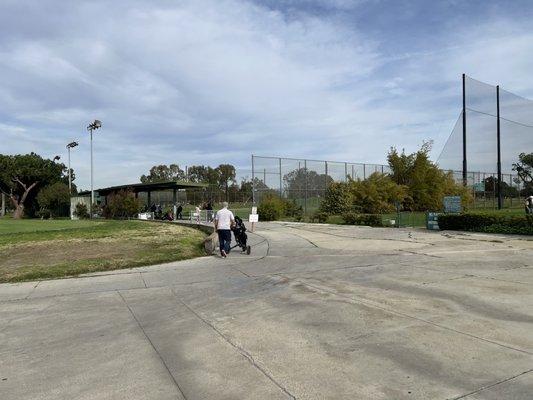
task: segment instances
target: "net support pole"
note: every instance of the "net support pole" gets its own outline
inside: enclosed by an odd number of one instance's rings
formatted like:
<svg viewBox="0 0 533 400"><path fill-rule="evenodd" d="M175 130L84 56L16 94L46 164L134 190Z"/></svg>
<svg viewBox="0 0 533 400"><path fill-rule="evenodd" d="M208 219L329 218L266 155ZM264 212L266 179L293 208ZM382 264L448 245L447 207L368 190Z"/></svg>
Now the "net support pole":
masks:
<svg viewBox="0 0 533 400"><path fill-rule="evenodd" d="M324 198L325 196L327 191L328 185L328 164L326 160L325 163L325 171L324 188Z"/></svg>
<svg viewBox="0 0 533 400"><path fill-rule="evenodd" d="M500 137L501 139L500 132L500 95L499 86L500 85L496 86L497 102L496 101L497 109L497 186L498 206L498 210L502 209L503 198L502 193L502 184L501 161L501 142Z"/></svg>
<svg viewBox="0 0 533 400"><path fill-rule="evenodd" d="M282 160L283 159L279 158L279 186L280 198L284 197L283 196L282 178Z"/></svg>
<svg viewBox="0 0 533 400"><path fill-rule="evenodd" d="M256 204L255 193L255 179L254 160L254 156L252 153L251 157L252 167L252 203L255 207Z"/></svg>
<svg viewBox="0 0 533 400"><path fill-rule="evenodd" d="M304 206L304 212L306 216L307 214L307 202L308 192L307 194L308 189L307 170L307 160L304 160L304 165L305 181Z"/></svg>
<svg viewBox="0 0 533 400"><path fill-rule="evenodd" d="M466 93L465 89L466 75L462 73L462 110L463 146L463 168L462 172L463 176L463 186L467 186L468 181L467 176L467 159L466 136Z"/></svg>

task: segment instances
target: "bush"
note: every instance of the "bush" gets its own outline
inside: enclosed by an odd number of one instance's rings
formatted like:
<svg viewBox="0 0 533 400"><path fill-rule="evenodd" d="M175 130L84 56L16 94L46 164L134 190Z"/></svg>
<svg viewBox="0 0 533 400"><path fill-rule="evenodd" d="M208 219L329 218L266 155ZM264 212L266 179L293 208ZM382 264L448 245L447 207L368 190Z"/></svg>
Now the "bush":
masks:
<svg viewBox="0 0 533 400"><path fill-rule="evenodd" d="M285 214L284 216L293 218L298 221L301 221L303 217L303 209L301 205L297 205L295 200L289 201L282 199L282 200L285 204Z"/></svg>
<svg viewBox="0 0 533 400"><path fill-rule="evenodd" d="M261 220L266 221L271 221L280 219L285 213L285 208L286 206L282 199L276 196L272 195L268 195L263 198L258 208L258 213Z"/></svg>
<svg viewBox="0 0 533 400"><path fill-rule="evenodd" d="M141 204L138 198L137 199L132 191L122 190L110 195L105 206L101 209L105 218L128 218L133 217L141 210Z"/></svg>
<svg viewBox="0 0 533 400"><path fill-rule="evenodd" d="M258 214L260 215L260 219L264 221L269 221L278 220L283 217L290 217L300 221L303 216L303 210L301 206L297 205L295 201L289 201L273 194L264 196L258 208Z"/></svg>
<svg viewBox="0 0 533 400"><path fill-rule="evenodd" d="M396 209L395 203L403 203L407 198L407 186L396 184L388 175L379 173L373 173L365 180L350 180L347 182L337 183L333 183L328 186L324 200L321 204L320 211L331 214L360 213L372 214L392 212Z"/></svg>
<svg viewBox="0 0 533 400"><path fill-rule="evenodd" d="M361 214L350 212L342 214L345 223L351 225L361 225L377 227L383 226L382 219L381 215L377 214Z"/></svg>
<svg viewBox="0 0 533 400"><path fill-rule="evenodd" d="M349 183L341 182L334 182L329 184L326 191L324 199L320 205L320 211L325 213L332 214L341 214L350 211L352 207L352 196Z"/></svg>
<svg viewBox="0 0 533 400"><path fill-rule="evenodd" d="M80 219L87 219L90 217L86 204L82 203L77 203L75 207L75 210L73 214Z"/></svg>
<svg viewBox="0 0 533 400"><path fill-rule="evenodd" d="M68 185L58 182L53 184L46 186L40 190L37 196L37 201L41 209L36 213L43 218L50 218L54 216L67 216L70 205L70 193Z"/></svg>
<svg viewBox="0 0 533 400"><path fill-rule="evenodd" d="M452 230L471 231L491 233L524 234L527 235L533 235L533 216L529 215L517 216L511 216L492 213L464 213L460 214L443 214L438 216L438 222L440 230Z"/></svg>
<svg viewBox="0 0 533 400"><path fill-rule="evenodd" d="M36 216L42 219L48 219L52 218L52 214L49 209L41 208L40 210L36 212Z"/></svg>
<svg viewBox="0 0 533 400"><path fill-rule="evenodd" d="M312 222L326 223L327 222L329 218L329 214L326 212L318 210L313 214L311 218Z"/></svg>

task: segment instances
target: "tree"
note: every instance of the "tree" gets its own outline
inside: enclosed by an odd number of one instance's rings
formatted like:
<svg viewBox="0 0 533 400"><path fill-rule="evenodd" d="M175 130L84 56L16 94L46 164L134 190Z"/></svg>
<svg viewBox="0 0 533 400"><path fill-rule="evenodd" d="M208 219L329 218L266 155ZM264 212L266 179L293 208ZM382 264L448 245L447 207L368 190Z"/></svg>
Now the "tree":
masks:
<svg viewBox="0 0 533 400"><path fill-rule="evenodd" d="M107 203L103 208L103 213L106 218L127 218L135 216L141 210L141 203L139 199L135 197L135 194L129 190L121 190L108 196Z"/></svg>
<svg viewBox="0 0 533 400"><path fill-rule="evenodd" d="M506 182L502 181L501 184L502 196L507 197L517 197L519 194L518 189L510 185ZM497 182L498 182L497 178L493 176L490 176L484 179L484 192L491 192L496 194L497 190Z"/></svg>
<svg viewBox="0 0 533 400"><path fill-rule="evenodd" d="M228 200L228 191L230 183L234 184L236 175L235 167L230 164L220 164L216 169L219 175L218 183L220 188L225 191L225 196L227 202Z"/></svg>
<svg viewBox="0 0 533 400"><path fill-rule="evenodd" d="M171 164L169 165L159 165L153 166L150 170L148 175L142 175L139 180L143 183L150 183L170 181L184 180L186 179L185 172L176 164Z"/></svg>
<svg viewBox="0 0 533 400"><path fill-rule="evenodd" d="M518 157L519 159L518 163L513 163L513 170L517 172L518 176L518 184L521 181L524 187L520 194L527 196L533 193L533 153L525 154L527 153L520 153Z"/></svg>
<svg viewBox="0 0 533 400"><path fill-rule="evenodd" d="M13 216L15 218L21 218L24 214L25 209L29 205L34 208L35 200L38 189L57 182L68 182L68 178L65 174L67 170L64 164L58 163L48 159L45 159L34 153L23 155L0 155L0 191L6 194L12 203L15 209Z"/></svg>
<svg viewBox="0 0 533 400"><path fill-rule="evenodd" d="M399 185L394 182L389 175L377 172L372 174L366 180L353 180L351 179L347 182L335 182L330 184L326 192L325 198L320 207L320 211L330 214L361 213L368 213L372 214L392 212L396 207L396 203L403 203L408 196L408 188L404 185Z"/></svg>
<svg viewBox="0 0 533 400"><path fill-rule="evenodd" d="M316 171L305 168L299 168L290 172L283 177L285 189L287 192L289 198L302 198L307 190L307 197L316 197L323 196L326 188L335 181L332 177L326 174L318 174Z"/></svg>
<svg viewBox="0 0 533 400"><path fill-rule="evenodd" d="M62 210L66 210L70 205L70 194L68 185L61 182L57 182L47 186L40 190L37 195L37 201L41 209L47 211L51 218L55 213L56 217Z"/></svg>
<svg viewBox="0 0 533 400"><path fill-rule="evenodd" d="M188 168L188 178L191 182L204 183L214 185L218 185L219 179L219 170L213 168L209 166L198 165L194 165Z"/></svg>
<svg viewBox="0 0 533 400"><path fill-rule="evenodd" d="M408 186L408 195L403 203L404 209L421 211L434 210L438 210L442 208L442 200L444 196L456 195L460 195L465 203L470 197L468 189L455 182L452 173L448 173L439 169L437 165L430 161L429 156L431 149L432 142L425 142L417 152L407 155L404 150L400 153L392 147L388 155L388 161L391 171L390 175L392 179L396 184Z"/></svg>

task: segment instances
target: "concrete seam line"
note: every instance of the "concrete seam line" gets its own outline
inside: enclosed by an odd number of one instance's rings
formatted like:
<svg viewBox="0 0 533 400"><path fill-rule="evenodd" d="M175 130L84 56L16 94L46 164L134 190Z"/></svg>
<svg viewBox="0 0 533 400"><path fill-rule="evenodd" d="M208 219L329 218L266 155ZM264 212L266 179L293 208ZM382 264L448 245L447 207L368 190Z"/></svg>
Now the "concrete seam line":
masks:
<svg viewBox="0 0 533 400"><path fill-rule="evenodd" d="M141 272L139 272L140 278L141 278L145 288L149 288L148 287L145 280L144 281L143 273Z"/></svg>
<svg viewBox="0 0 533 400"><path fill-rule="evenodd" d="M522 372L518 374L505 379L486 386L484 386L478 389L460 396L451 398L450 400L458 400L463 399L471 395L479 393L483 391L494 387L501 384L512 380L523 375L533 372L533 369L529 369L529 370Z"/></svg>
<svg viewBox="0 0 533 400"><path fill-rule="evenodd" d="M415 243L421 244L429 246L435 246L435 244L433 243L420 242L415 240L394 239L388 238L372 238L358 237L341 235L327 232L310 229L306 229L303 227L294 227L293 225L292 229L302 230L308 232L321 234L339 237L347 239L370 240L381 240L398 242Z"/></svg>
<svg viewBox="0 0 533 400"><path fill-rule="evenodd" d="M164 359L155 346L145 331L140 322L135 315L133 311L119 290L115 290L124 303L128 309L131 315L135 321L145 337L159 358L178 390L184 399L187 400L187 398L169 368Z"/></svg>
<svg viewBox="0 0 533 400"><path fill-rule="evenodd" d="M214 331L226 342L241 354L251 365L257 369L274 384L284 393L292 399L296 400L296 397L292 394L283 386L278 382L263 368L256 362L250 353L245 350L245 349L234 343L210 322L204 318L187 304L177 296L177 295L172 288L171 291L176 300L185 307L200 320Z"/></svg>
<svg viewBox="0 0 533 400"><path fill-rule="evenodd" d="M315 247L318 248L319 246L312 241L308 239L303 236L296 233L292 233L296 236L301 238L305 240ZM293 227L289 227L289 229L302 230L306 231L303 229L301 229Z"/></svg>
<svg viewBox="0 0 533 400"><path fill-rule="evenodd" d="M30 292L24 299L28 299L35 291L37 287L38 287L41 282L42 281L38 281L34 286Z"/></svg>
<svg viewBox="0 0 533 400"><path fill-rule="evenodd" d="M373 307L389 313L416 320L432 325L436 327L457 333L495 345L511 350L530 355L533 355L533 353L525 350L520 349L477 336L469 333L460 331L428 320L390 309L374 303L374 302L366 300L358 299L340 294L332 290L321 287L296 279L284 276L286 279L296 281L306 286L335 295L336 296L348 299L355 303L359 303L369 307Z"/></svg>
<svg viewBox="0 0 533 400"><path fill-rule="evenodd" d="M513 281L502 279L491 277L476 275L469 274L465 275L465 277L482 279L495 280L510 283L525 285L530 285L530 283L525 282ZM416 268L423 269L436 272L448 272L446 271L445 271L433 268L426 267L424 266L410 265L411 267Z"/></svg>

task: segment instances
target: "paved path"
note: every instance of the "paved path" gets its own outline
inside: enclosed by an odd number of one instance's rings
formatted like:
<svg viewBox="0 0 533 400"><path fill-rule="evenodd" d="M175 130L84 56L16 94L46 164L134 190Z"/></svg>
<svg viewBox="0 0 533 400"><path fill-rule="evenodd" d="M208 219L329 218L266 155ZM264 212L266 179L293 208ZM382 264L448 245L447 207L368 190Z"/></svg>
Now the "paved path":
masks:
<svg viewBox="0 0 533 400"><path fill-rule="evenodd" d="M0 285L0 398L4 400L41 399L229 399L533 399L533 241L494 236L299 224L263 223L250 239L254 248L251 256L232 253L226 260L212 257L70 279Z"/></svg>

